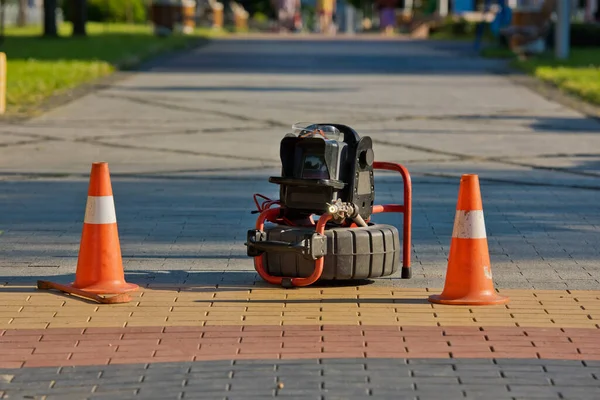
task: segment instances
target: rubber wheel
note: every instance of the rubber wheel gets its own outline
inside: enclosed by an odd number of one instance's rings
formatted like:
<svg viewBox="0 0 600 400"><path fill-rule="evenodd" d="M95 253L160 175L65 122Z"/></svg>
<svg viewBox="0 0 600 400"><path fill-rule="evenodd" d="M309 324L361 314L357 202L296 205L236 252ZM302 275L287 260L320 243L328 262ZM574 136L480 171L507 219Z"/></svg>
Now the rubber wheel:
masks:
<svg viewBox="0 0 600 400"><path fill-rule="evenodd" d="M367 227L353 228L335 228L326 230L325 234L327 238L327 253L325 257L323 274L320 280L343 280L375 278L392 275L397 272L402 250L400 245L399 232L394 226L379 224L374 224ZM298 254L278 252L267 252L263 258L264 265L268 273L274 276L295 277L308 277L314 270L315 262ZM311 234L315 229L277 225L266 226L267 240L273 240L297 243L303 239L305 234Z"/></svg>

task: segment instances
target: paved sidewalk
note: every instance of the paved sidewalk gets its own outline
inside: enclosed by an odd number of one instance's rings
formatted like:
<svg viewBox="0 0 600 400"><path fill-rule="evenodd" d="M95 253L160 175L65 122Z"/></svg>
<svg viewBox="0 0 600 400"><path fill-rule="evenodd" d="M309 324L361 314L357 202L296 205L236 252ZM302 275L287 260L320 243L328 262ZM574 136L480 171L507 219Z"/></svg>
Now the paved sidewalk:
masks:
<svg viewBox="0 0 600 400"><path fill-rule="evenodd" d="M502 77L503 62L473 57L468 44L418 41L336 40L278 40L255 39L221 40L171 60L163 60L122 81L23 124L0 124L0 393L9 398L212 398L294 397L303 398L440 398L512 399L595 399L600 391L600 205L598 201L600 169L600 123L547 100ZM413 279L403 281L399 276L371 281L285 290L265 284L257 276L243 246L247 229L254 225L252 193L276 197L278 189L267 177L279 174L279 142L295 121L332 121L344 123L373 138L377 160L399 162L409 168L413 179ZM34 289L36 278L70 283L75 274L90 167L93 161L109 161L127 280L142 285L129 305L105 306ZM512 299L508 305L491 307L447 307L429 304L425 298L443 287L460 175L476 172L480 177L494 283ZM379 173L376 179L376 203L401 203L400 178L393 174ZM377 215L373 220L402 226L400 215Z"/></svg>
<svg viewBox="0 0 600 400"><path fill-rule="evenodd" d="M139 398L175 399L187 398L214 399L262 399L272 397L306 399L358 399L363 398L380 399L401 398L405 399L438 400L442 391L446 399L475 399L479 398L498 399L588 399L598 397L597 377L600 372L598 361L538 360L528 363L512 359L498 359L496 363L483 359L370 359L366 360L344 359L328 359L320 362L316 360L211 362L138 364L68 368L43 368L12 371L8 393L18 390L31 396L42 393L47 394L46 399L92 399Z"/></svg>
<svg viewBox="0 0 600 400"><path fill-rule="evenodd" d="M432 305L425 300L431 291L372 287L315 287L296 290L238 285L173 287L158 285L135 293L132 303L106 306L23 287L6 287L14 293L2 293L0 300L5 306L0 342L2 378L0 389L7 396L47 396L51 398L100 398L108 396L151 398L252 398L256 397L349 398L401 396L405 398L437 398L443 385L446 398L581 398L600 392L600 291L550 291L502 290L512 301L506 306L463 307Z"/></svg>
<svg viewBox="0 0 600 400"><path fill-rule="evenodd" d="M213 359L266 358L380 357L391 356L424 357L547 358L599 359L600 352L595 341L600 339L600 290L584 292L503 290L512 300L507 306L464 307L433 305L426 298L437 290L377 288L367 285L354 287L288 290L269 287L225 286L218 289L204 286L161 287L139 291L131 303L107 306L24 287L8 287L19 292L3 294L2 299L10 308L3 312L2 328L7 329L0 338L5 346L18 343L19 351L2 359L11 367L31 366L50 366L131 362L184 361Z"/></svg>

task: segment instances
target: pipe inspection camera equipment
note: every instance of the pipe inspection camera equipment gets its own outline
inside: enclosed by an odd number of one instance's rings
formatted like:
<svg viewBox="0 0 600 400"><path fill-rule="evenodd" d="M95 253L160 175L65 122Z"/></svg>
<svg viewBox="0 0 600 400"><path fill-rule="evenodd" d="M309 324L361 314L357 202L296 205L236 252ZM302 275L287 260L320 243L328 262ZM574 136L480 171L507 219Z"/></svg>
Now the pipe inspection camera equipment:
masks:
<svg viewBox="0 0 600 400"><path fill-rule="evenodd" d="M325 123L298 123L293 126L293 133L286 134L280 143L281 176L269 177L269 182L279 185L280 200L272 200L260 194L254 195L258 216L255 229L247 231L247 256L253 257L256 271L267 282L285 287L308 286L318 281L367 279L388 276L397 272L402 258L401 278L411 278L410 260L411 242L411 182L408 170L400 164L375 161L371 138L367 136L360 137L356 131L345 125ZM374 169L400 172L403 182L403 204L375 205ZM392 225L375 224L370 221L373 213L394 212L403 213L402 241L398 229Z"/></svg>

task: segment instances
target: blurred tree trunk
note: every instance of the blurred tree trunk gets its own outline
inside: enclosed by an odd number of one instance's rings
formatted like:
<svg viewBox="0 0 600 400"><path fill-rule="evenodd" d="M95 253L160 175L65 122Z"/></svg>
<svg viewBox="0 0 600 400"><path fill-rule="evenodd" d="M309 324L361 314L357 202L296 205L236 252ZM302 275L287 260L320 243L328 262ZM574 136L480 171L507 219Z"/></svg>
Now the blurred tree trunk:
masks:
<svg viewBox="0 0 600 400"><path fill-rule="evenodd" d="M127 23L132 24L133 22L133 13L131 0L126 0L126 19Z"/></svg>
<svg viewBox="0 0 600 400"><path fill-rule="evenodd" d="M58 36L57 31L56 10L57 4L57 0L45 0L43 5L44 9L44 37L54 37Z"/></svg>
<svg viewBox="0 0 600 400"><path fill-rule="evenodd" d="M86 36L87 9L87 0L72 0L73 8L73 35L78 36Z"/></svg>
<svg viewBox="0 0 600 400"><path fill-rule="evenodd" d="M17 26L22 27L26 25L27 9L27 0L19 0L18 9L17 20L16 22Z"/></svg>

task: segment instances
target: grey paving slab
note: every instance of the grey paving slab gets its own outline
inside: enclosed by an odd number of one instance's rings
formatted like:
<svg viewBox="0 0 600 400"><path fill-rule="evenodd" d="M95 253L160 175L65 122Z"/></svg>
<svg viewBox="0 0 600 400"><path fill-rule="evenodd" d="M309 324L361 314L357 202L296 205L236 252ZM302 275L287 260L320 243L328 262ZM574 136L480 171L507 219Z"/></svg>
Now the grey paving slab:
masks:
<svg viewBox="0 0 600 400"><path fill-rule="evenodd" d="M29 282L48 275L59 281L71 281L76 263L91 161L108 161L111 169L124 264L128 278L142 282L199 283L260 283L243 246L246 230L254 225L252 194L260 193L277 198L278 188L266 180L279 172L278 143L294 121L331 121L344 123L373 138L376 159L404 163L413 176L413 280L383 279L373 283L403 287L443 286L460 174L479 173L495 284L499 287L549 289L597 289L600 285L600 232L599 171L600 123L516 85L497 73L505 67L502 61L478 59L467 44L445 42L356 40L336 41L223 39L169 60L153 63L115 84L22 124L0 124L0 282ZM376 183L377 202L402 202L399 178L391 173L378 173ZM398 215L375 216L374 221L401 225Z"/></svg>
<svg viewBox="0 0 600 400"><path fill-rule="evenodd" d="M230 374L228 378L216 380L210 373L213 362L139 364L125 365L68 367L71 373L55 368L29 368L14 370L0 370L0 375L14 377L3 383L4 398L22 398L26 396L61 396L85 399L111 395L115 398L157 398L164 395L170 398L229 398L280 397L329 399L338 398L384 398L394 393L405 398L433 398L443 392L445 398L453 399L470 398L499 399L528 398L580 398L585 395L592 396L600 392L600 381L590 371L594 369L581 362L554 360L503 360L451 359L441 363L434 359L343 359L339 365L357 366L359 374L327 376L327 363L318 363L320 376L307 381L301 372L314 371L315 360L295 360L294 364L297 376L282 372L285 362L253 360L252 379L235 374L240 367L235 363L214 362L214 368L228 370ZM126 383L107 377L133 373L144 378L138 382ZM453 372L454 377L426 376L416 376L418 372L427 370ZM35 387L24 387L19 384L23 375L36 378L40 385ZM495 377L477 375L473 372L485 365L499 374ZM542 369L535 372L516 372L513 366L539 365ZM79 380L79 373L103 377L83 381ZM200 374L191 372L189 366L205 372ZM182 371L176 376L171 375L173 370ZM164 372L164 374L149 374L150 371ZM182 364L188 367L184 372L181 368ZM381 367L386 367L386 372L382 374Z"/></svg>

